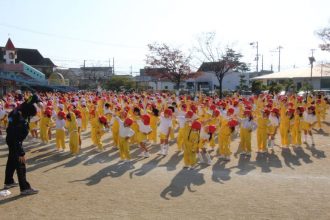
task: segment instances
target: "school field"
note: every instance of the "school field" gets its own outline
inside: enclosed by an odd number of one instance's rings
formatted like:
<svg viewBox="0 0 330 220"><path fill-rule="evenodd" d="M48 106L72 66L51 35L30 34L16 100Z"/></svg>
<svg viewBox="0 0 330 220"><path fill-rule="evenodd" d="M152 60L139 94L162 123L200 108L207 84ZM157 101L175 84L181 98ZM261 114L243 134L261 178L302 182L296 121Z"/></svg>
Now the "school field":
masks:
<svg viewBox="0 0 330 220"><path fill-rule="evenodd" d="M54 140L46 146L26 140L25 147L28 151L28 179L32 186L40 190L38 195L23 197L19 196L19 188L14 188L10 197L0 198L0 219L6 220L13 219L300 219L330 219L330 118L328 114L323 132L315 132L316 148L311 148L305 145L301 148L282 151L277 146L275 154L261 157L253 153L251 159L240 157L234 158L228 163L223 162L214 157L212 166L206 167L198 167L194 170L183 170L182 154L176 153L176 144L171 146L170 154L164 158L157 156L158 146L152 146L152 156L148 159L137 159L125 164L118 163L118 152L110 148L111 138L109 134L105 136L106 150L99 154L92 148L88 132L83 133L83 149L79 156L72 156L68 153L56 153L54 147ZM0 181L2 185L4 177L7 149L2 136L0 148ZM132 157L136 159L139 152L136 148L132 148ZM238 139L232 143L232 151L236 151L238 144ZM255 143L255 134L252 141Z"/></svg>

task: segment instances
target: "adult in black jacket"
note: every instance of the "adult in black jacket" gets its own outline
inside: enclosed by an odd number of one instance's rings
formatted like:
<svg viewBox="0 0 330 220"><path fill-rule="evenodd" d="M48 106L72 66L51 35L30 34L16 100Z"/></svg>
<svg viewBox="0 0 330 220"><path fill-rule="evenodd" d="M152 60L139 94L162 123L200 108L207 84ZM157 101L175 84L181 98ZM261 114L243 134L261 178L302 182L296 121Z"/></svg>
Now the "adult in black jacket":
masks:
<svg viewBox="0 0 330 220"><path fill-rule="evenodd" d="M24 102L18 107L8 114L8 122L6 141L9 151L5 174L5 183L4 188L7 189L14 187L18 185L14 180L13 176L15 171L16 171L20 188L21 195L29 195L38 193L38 190L32 189L26 178L25 152L22 145L24 140L27 136L29 132L28 124L30 117L31 117L37 114L36 106L40 101L36 95L32 95L29 99Z"/></svg>

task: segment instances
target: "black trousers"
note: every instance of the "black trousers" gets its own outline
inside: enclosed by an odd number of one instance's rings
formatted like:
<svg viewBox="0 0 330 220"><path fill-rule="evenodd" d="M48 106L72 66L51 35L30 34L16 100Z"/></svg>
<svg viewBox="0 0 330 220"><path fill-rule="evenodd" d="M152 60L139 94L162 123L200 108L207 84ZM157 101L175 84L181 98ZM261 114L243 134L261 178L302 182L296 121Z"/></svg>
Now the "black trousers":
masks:
<svg viewBox="0 0 330 220"><path fill-rule="evenodd" d="M10 152L9 153L8 158L6 166L5 175L5 184L10 184L14 183L14 178L13 178L15 170L16 171L20 188L21 191L32 188L31 187L30 184L27 182L26 177L26 165L22 163L19 162L19 158L17 155Z"/></svg>

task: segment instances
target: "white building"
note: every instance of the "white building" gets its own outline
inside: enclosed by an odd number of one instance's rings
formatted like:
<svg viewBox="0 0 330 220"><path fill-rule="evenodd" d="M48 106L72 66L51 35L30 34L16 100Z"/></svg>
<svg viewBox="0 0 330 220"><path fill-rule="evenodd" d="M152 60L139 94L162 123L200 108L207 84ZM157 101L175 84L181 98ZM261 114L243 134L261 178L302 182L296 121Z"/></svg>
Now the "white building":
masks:
<svg viewBox="0 0 330 220"><path fill-rule="evenodd" d="M296 87L299 90L304 84L312 82L313 89L317 90L324 89L330 89L330 65L328 64L326 65L321 65L315 66L312 70L312 78L311 75L311 67L297 69L293 69L274 73L256 77L255 77L250 80L261 80L264 84L268 85L271 81L281 83L285 80L289 79L293 80Z"/></svg>

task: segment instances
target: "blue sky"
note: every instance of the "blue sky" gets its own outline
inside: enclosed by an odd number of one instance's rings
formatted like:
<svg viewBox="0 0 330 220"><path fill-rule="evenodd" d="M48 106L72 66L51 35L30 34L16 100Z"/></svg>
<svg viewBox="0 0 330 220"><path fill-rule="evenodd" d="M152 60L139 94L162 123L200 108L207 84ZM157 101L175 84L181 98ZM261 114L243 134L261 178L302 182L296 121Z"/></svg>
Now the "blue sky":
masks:
<svg viewBox="0 0 330 220"><path fill-rule="evenodd" d="M320 41L314 32L330 23L330 1L324 0L263 0L233 0L229 1L211 0L134 0L58 0L54 1L38 0L0 0L0 45L4 45L9 35L16 47L29 48L36 48L46 57L50 58L60 67L80 67L85 59L88 66L94 65L108 65L110 59L115 56L115 67L118 73L129 73L131 64L135 73L145 65L146 45L153 42L164 42L188 52L196 43L196 38L203 32L213 31L217 33L217 40L222 46L231 45L244 55L244 61L251 63L255 67L254 58L256 51L248 44L253 41L258 41L260 54L264 54L264 69L270 69L271 63L277 71L278 57L277 53L270 52L280 44L283 48L281 58L281 70L295 67L304 67L308 65L308 58L311 54L310 48L317 49ZM323 52L318 49L314 54L318 62L325 61L330 61L330 53Z"/></svg>

